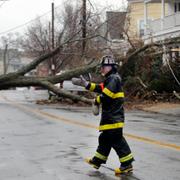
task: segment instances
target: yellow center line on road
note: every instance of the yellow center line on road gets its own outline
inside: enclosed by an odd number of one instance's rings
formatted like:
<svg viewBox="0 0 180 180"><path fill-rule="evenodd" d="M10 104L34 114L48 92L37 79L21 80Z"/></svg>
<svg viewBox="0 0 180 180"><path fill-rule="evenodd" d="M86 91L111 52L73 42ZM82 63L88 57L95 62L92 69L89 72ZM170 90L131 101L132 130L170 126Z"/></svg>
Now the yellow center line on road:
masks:
<svg viewBox="0 0 180 180"><path fill-rule="evenodd" d="M163 142L148 138L134 135L125 133L125 136L129 137L128 138L140 141L146 142L147 143L156 145L168 148L170 148L180 151L180 146L176 145L177 144L172 144Z"/></svg>
<svg viewBox="0 0 180 180"><path fill-rule="evenodd" d="M23 105L17 104L17 103L7 99L6 97L2 97L5 99L11 104L16 107L20 107L19 108L27 111L30 112L34 113L38 115L43 116L47 118L48 117L52 119L59 120L66 123L73 124L75 125L89 128L98 129L98 127L97 126L86 123L82 123L82 122L75 121L71 119L66 118L48 113L37 109L33 109ZM163 142L148 138L139 136L126 133L125 132L125 136L131 139L138 141L145 142L151 144L152 144L166 148L170 148L175 150L180 151L180 146L176 145L177 144L172 144Z"/></svg>
<svg viewBox="0 0 180 180"><path fill-rule="evenodd" d="M12 105L19 108L29 112L35 113L35 114L46 117L46 118L48 117L52 119L58 120L68 123L77 125L91 128L98 129L98 127L94 125L89 124L76 121L73 121L75 120L65 118L58 115L58 116L42 111L37 109L33 109L24 105L18 104L15 102L10 100L5 97L3 97L4 99Z"/></svg>

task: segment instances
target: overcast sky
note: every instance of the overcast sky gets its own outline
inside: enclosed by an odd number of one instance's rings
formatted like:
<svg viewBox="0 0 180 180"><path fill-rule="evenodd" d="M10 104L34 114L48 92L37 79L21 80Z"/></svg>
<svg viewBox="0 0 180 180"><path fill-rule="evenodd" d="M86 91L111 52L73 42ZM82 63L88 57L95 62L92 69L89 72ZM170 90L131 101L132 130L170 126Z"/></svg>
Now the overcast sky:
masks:
<svg viewBox="0 0 180 180"><path fill-rule="evenodd" d="M35 18L44 14L47 13L46 17L48 18L48 15L50 18L50 13L48 14L47 12L51 10L51 3L54 2L56 6L61 7L63 6L59 6L64 2L67 2L67 0L7 0L6 2L3 2L3 0L0 0L0 36L7 34L2 32L10 31L9 30L26 23ZM122 4L126 3L126 0L87 0L87 3L91 2L92 5L100 8L111 7L111 10L119 10L122 8ZM27 26L28 24L24 26L23 26L12 31L12 32L19 31ZM68 0L70 2L74 3L78 1L81 2L81 0Z"/></svg>

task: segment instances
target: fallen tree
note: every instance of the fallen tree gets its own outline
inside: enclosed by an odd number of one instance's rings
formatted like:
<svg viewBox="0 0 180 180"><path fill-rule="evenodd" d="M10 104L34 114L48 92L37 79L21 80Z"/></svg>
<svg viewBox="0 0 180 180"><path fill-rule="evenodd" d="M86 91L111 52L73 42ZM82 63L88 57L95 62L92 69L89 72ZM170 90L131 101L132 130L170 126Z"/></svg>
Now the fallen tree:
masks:
<svg viewBox="0 0 180 180"><path fill-rule="evenodd" d="M56 94L63 97L72 99L74 101L81 101L86 103L91 104L91 100L88 99L77 95L72 95L72 93L69 93L60 89L53 85L60 82L61 82L65 80L69 80L73 77L75 76L79 76L88 72L91 72L96 68L97 64L98 63L93 63L93 64L83 67L68 71L60 75L58 75L50 77L34 77L18 76L17 78L17 74L15 74L15 78L10 77L12 78L10 80L3 82L1 82L0 87L1 90L4 89L15 87L22 87L35 86L39 86L43 87Z"/></svg>
<svg viewBox="0 0 180 180"><path fill-rule="evenodd" d="M74 101L81 101L90 104L92 103L92 100L87 98L76 95L66 92L61 89L57 88L54 84L63 82L65 80L69 80L73 77L77 77L81 75L93 72L95 72L96 68L98 64L98 61L94 60L93 62L87 65L71 70L65 72L59 75L52 76L42 77L24 76L25 74L34 69L35 69L37 65L59 53L62 47L63 46L60 46L56 48L56 49L37 58L29 64L27 66L23 67L16 72L11 73L3 75L0 76L0 90L5 89L16 87L17 87L40 86L49 90L58 95L62 97L68 98ZM157 47L162 47L162 44L159 44L155 43L157 44L152 44L143 46L138 49L127 55L124 65L121 71L123 70L124 66L126 66L126 62L130 61L134 61L135 58L136 60L137 55L141 53L146 51L148 48ZM137 78L137 79L142 87L146 89L147 89L147 87L144 83L140 77Z"/></svg>
<svg viewBox="0 0 180 180"><path fill-rule="evenodd" d="M26 73L34 69L37 65L56 54L59 52L60 46L53 51L42 56L36 59L25 67L23 67L16 72L3 75L0 76L0 89L6 89L16 87L17 87L40 86L45 88L60 96L71 99L74 101L81 101L86 103L91 104L91 100L88 99L77 95L73 95L60 89L55 86L54 85L54 84L62 82L65 80L69 80L73 77L79 76L84 74L94 72L97 66L97 62L94 62L86 66L67 71L59 75L44 77L23 76L26 74Z"/></svg>

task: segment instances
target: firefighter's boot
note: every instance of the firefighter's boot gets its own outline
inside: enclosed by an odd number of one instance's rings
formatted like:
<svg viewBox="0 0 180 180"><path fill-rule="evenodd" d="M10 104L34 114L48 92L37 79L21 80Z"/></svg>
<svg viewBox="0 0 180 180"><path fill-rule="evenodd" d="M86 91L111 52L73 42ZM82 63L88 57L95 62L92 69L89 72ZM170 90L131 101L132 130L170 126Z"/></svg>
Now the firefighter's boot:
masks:
<svg viewBox="0 0 180 180"><path fill-rule="evenodd" d="M122 166L119 168L115 169L115 175L125 174L132 173L133 169L133 168L132 164L130 164L126 166Z"/></svg>
<svg viewBox="0 0 180 180"><path fill-rule="evenodd" d="M94 161L92 157L92 159L90 158L86 158L85 161L86 162L96 169L99 169L101 164L96 162L95 159Z"/></svg>

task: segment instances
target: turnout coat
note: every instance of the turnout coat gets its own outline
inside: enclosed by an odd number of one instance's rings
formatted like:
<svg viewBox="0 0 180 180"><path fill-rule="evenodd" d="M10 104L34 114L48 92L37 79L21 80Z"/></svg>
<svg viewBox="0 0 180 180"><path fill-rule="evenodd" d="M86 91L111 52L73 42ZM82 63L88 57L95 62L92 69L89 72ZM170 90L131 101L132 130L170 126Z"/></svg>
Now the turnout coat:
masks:
<svg viewBox="0 0 180 180"><path fill-rule="evenodd" d="M124 93L122 89L122 84L120 75L117 72L111 71L107 74L106 73L106 78L104 82L99 84L93 83L89 83L86 89L92 91L99 93L95 100L95 104L99 104L98 105L102 104L102 110L101 119L100 123L99 128L100 131L113 130L121 128L123 128L124 124L124 110L123 106L124 98Z"/></svg>

